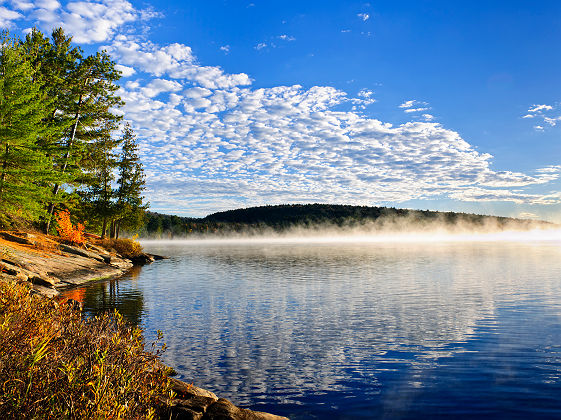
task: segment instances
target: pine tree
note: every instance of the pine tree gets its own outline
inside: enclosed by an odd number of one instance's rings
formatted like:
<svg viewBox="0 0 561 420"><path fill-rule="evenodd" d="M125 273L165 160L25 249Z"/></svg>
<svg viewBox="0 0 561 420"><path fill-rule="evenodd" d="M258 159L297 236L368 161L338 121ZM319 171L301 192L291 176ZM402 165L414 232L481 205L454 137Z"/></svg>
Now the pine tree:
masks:
<svg viewBox="0 0 561 420"><path fill-rule="evenodd" d="M117 209L114 200L116 197L116 192L113 187L115 179L115 170L117 166L118 153L117 148L122 142L121 138L116 139L111 136L108 129L105 134L90 144L87 160L88 164L85 168L86 172L82 182L82 186L79 194L82 199L83 214L83 218L88 220L89 227L96 224L101 227L101 236L105 237L107 230L108 222L114 218Z"/></svg>
<svg viewBox="0 0 561 420"><path fill-rule="evenodd" d="M61 28L53 30L52 40L46 40L39 31L32 31L23 44L27 53L32 59L39 77L44 83L44 89L53 100L53 105L50 109L47 125L52 128L51 135L42 142L45 153L50 157L53 167L59 178L52 184L51 197L46 216L45 229L48 233L52 216L63 184L66 189L79 188L88 170L87 160L91 144L108 135L117 128L121 116L114 111L124 104L115 92L119 89L117 83L120 76L108 54L104 51L85 57L80 49L71 45L72 38L65 35Z"/></svg>
<svg viewBox="0 0 561 420"><path fill-rule="evenodd" d="M120 229L135 229L139 227L143 224L144 212L149 205L142 202L144 198L142 194L145 189L145 176L142 164L138 155L138 146L134 132L127 122L123 131L121 156L118 165L117 196L117 215L112 225L111 236L118 238Z"/></svg>
<svg viewBox="0 0 561 420"><path fill-rule="evenodd" d="M36 141L44 130L41 123L45 115L48 102L40 87L40 83L35 80L33 67L26 59L26 55L18 40L11 38L5 33L1 37L0 54L0 215L5 225L10 217L17 216L35 220L41 212L40 204L45 192L45 187L51 173L49 163Z"/></svg>

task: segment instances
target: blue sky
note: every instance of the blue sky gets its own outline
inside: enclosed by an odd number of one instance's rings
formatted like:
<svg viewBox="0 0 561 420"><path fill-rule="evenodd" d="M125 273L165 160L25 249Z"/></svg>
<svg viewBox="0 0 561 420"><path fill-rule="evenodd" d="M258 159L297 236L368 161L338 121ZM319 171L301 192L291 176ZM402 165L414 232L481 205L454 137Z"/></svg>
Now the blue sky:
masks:
<svg viewBox="0 0 561 420"><path fill-rule="evenodd" d="M195 217L226 209L267 204L318 202L392 206L543 218L561 223L561 52L561 1L492 1L457 2L443 1L239 1L141 2L118 0L59 2L52 0L12 0L0 4L0 24L19 36L34 25L46 32L60 25L87 51L107 49L123 71L120 94L127 103L122 112L138 133L148 181L147 197L153 210Z"/></svg>

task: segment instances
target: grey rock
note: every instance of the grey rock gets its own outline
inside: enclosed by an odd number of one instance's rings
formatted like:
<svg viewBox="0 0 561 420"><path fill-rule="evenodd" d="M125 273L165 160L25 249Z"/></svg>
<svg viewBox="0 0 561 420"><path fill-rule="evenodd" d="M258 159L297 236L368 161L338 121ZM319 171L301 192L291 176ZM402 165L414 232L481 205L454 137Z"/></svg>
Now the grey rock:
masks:
<svg viewBox="0 0 561 420"><path fill-rule="evenodd" d="M37 293L49 298L53 298L57 297L61 294L58 290L40 285L36 284L32 284L32 290L36 293Z"/></svg>
<svg viewBox="0 0 561 420"><path fill-rule="evenodd" d="M35 245L36 243L35 241L31 239L33 235L26 234L25 237L21 237L7 232L0 232L0 236L6 240L9 241L27 245Z"/></svg>
<svg viewBox="0 0 561 420"><path fill-rule="evenodd" d="M203 416L203 420L289 420L285 417L278 416L271 414L253 411L235 406L233 403L225 399L221 398L210 406L208 408Z"/></svg>
<svg viewBox="0 0 561 420"><path fill-rule="evenodd" d="M222 398L218 398L214 393L183 382L174 378L170 378L172 385L172 389L176 392L177 396L170 404L170 418L178 420L189 420L193 419L202 420L289 420L285 417L277 416L272 414L249 410L235 406L231 401Z"/></svg>
<svg viewBox="0 0 561 420"><path fill-rule="evenodd" d="M97 260L101 262L105 262L105 259L99 255L95 253L82 249L68 245L64 244L60 244L60 249L65 252Z"/></svg>

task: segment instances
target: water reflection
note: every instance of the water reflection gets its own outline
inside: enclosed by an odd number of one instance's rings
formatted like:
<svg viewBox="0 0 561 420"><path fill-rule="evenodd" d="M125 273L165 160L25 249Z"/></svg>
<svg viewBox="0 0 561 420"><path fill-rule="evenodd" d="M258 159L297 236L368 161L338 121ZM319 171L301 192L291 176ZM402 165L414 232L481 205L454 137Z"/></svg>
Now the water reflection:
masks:
<svg viewBox="0 0 561 420"><path fill-rule="evenodd" d="M69 290L62 294L61 300L73 299L79 302L83 305L83 312L85 316L92 316L100 313L117 309L128 321L134 325L141 325L145 312L144 298L142 290L138 285L136 281L141 271L141 267L134 267L120 278L103 282L94 283L88 286Z"/></svg>
<svg viewBox="0 0 561 420"><path fill-rule="evenodd" d="M149 252L170 255L171 259L145 266L136 280L116 282L112 291L110 284L95 292L87 291L85 303L91 295L90 309L119 307L130 294L140 307L138 319L149 335L162 328L169 349L164 360L179 372L181 377L255 409L274 411L297 418L370 418L403 411L402 406L413 413L431 395L433 407L444 407L451 402L438 398L452 384L479 401L496 392L484 386L500 380L512 387L508 398L521 398L530 386L544 398L561 390L556 379L561 371L560 327L561 277L561 248L553 246L525 246L513 244L420 244L407 246L310 244L261 244L255 245L150 245ZM469 389L476 378L486 378L487 382L478 384L482 391ZM540 386L547 381L556 383L545 390ZM530 379L519 372L532 372Z"/></svg>

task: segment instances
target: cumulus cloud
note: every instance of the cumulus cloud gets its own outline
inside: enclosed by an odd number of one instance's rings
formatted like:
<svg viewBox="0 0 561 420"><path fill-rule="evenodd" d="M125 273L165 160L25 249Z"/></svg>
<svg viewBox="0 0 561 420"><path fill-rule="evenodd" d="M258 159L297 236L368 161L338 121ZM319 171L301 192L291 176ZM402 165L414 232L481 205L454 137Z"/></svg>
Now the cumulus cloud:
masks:
<svg viewBox="0 0 561 420"><path fill-rule="evenodd" d="M549 165L530 174L513 171L497 171L492 168L491 155L479 152L456 132L432 121L433 115L425 113L414 121L395 126L365 115L358 110L375 101L372 90L363 89L354 97L339 89L327 86L276 86L258 89L250 87L252 81L246 73L229 74L219 67L201 65L188 45L177 43L162 46L132 35L122 29L129 23L154 13L137 10L126 0L109 0L69 2L63 7L55 0L17 1L10 3L44 26L63 25L79 43L99 42L119 64L117 68L125 76L119 93L126 102L124 114L139 134L140 151L145 167L149 189L147 195L154 208L178 212L200 213L245 205L272 204L288 202L321 202L367 204L447 197L459 200L506 201L539 204L561 203L561 193L533 194L527 191L528 187L558 179L561 167ZM399 106L409 114L429 110L428 103L408 99ZM527 113L534 114L553 110L546 105L533 105ZM556 124L557 116L547 115ZM268 44L262 43L255 48L265 48Z"/></svg>
<svg viewBox="0 0 561 420"><path fill-rule="evenodd" d="M366 21L370 18L370 15L367 13L360 13L356 15L361 19L361 20Z"/></svg>
<svg viewBox="0 0 561 420"><path fill-rule="evenodd" d="M559 121L561 121L561 116L557 116L559 117L544 117L544 121L551 126L556 126Z"/></svg>
<svg viewBox="0 0 561 420"><path fill-rule="evenodd" d="M220 50L226 53L227 55L230 51L230 45L225 45L220 47Z"/></svg>
<svg viewBox="0 0 561 420"><path fill-rule="evenodd" d="M543 111L552 110L553 108L552 106L548 105L531 105L533 106L529 108L527 112L532 113Z"/></svg>
<svg viewBox="0 0 561 420"><path fill-rule="evenodd" d="M75 42L83 44L102 42L112 38L120 27L126 24L146 17L146 13L133 7L131 3L125 0L74 1L67 2L64 6L56 0L39 0L31 1L17 0L11 2L12 7L17 10L25 11L29 20L36 26L48 33L55 27L61 26L67 33L72 35ZM0 12L0 16L7 14L13 17L15 12L5 9ZM150 18L155 15L148 13Z"/></svg>
<svg viewBox="0 0 561 420"><path fill-rule="evenodd" d="M408 100L399 105L399 108L410 108L418 101L412 100Z"/></svg>
<svg viewBox="0 0 561 420"><path fill-rule="evenodd" d="M425 111L431 109L427 107L421 107L419 108L409 108L404 110L405 113L409 113L420 112Z"/></svg>
<svg viewBox="0 0 561 420"><path fill-rule="evenodd" d="M254 47L256 50L260 50L263 49L267 47L267 43L262 42L258 44Z"/></svg>
<svg viewBox="0 0 561 420"><path fill-rule="evenodd" d="M295 41L296 39L295 37L284 34L277 37L280 39L286 41Z"/></svg>
<svg viewBox="0 0 561 420"><path fill-rule="evenodd" d="M179 43L175 43L161 47L148 41L141 41L121 35L117 37L112 44L103 47L121 64L127 65L139 70L157 77L167 75L174 79L186 79L207 88L227 88L240 85L248 85L252 82L246 73L226 74L218 67L199 65L194 58L191 48Z"/></svg>
<svg viewBox="0 0 561 420"><path fill-rule="evenodd" d="M137 72L133 69L135 68L125 66L120 64L116 64L118 65L115 65L115 69L121 72L122 77L127 77L131 76Z"/></svg>
<svg viewBox="0 0 561 420"><path fill-rule="evenodd" d="M184 50L184 60L160 71L165 74L176 73L186 75L181 84L199 84L190 88L161 90L158 96L150 96L150 83L127 84L121 93L126 102L125 112L143 139L141 152L147 168L150 201L155 205L180 209L220 209L244 205L290 202L379 203L447 196L457 200L509 201L524 203L557 202L555 197L545 198L522 191L525 187L557 180L561 167L546 167L532 175L511 171L494 171L491 166L492 155L478 152L457 133L429 120L433 117L425 113L425 122L411 122L396 126L349 111L337 111L336 107L350 101L373 101L373 92L363 88L354 99L334 87L317 86L306 89L299 85L254 89L237 85L205 86L192 77L193 72L183 72L182 66L197 66L190 50ZM412 100L404 103L402 108L409 109L420 102ZM152 45L150 51L167 51Z"/></svg>
<svg viewBox="0 0 561 420"><path fill-rule="evenodd" d="M371 98L374 93L372 90L367 89L363 89L358 92L358 96L363 98L367 99Z"/></svg>
<svg viewBox="0 0 561 420"><path fill-rule="evenodd" d="M561 116L559 113L558 104L554 106L542 104L535 104L528 108L528 114L522 116L523 119L535 118L542 122L533 126L536 131L545 131L545 126L554 127L558 125L561 120Z"/></svg>
<svg viewBox="0 0 561 420"><path fill-rule="evenodd" d="M23 18L22 14L12 10L7 9L6 7L0 6L0 27L5 28L11 28L13 25L13 21L19 19Z"/></svg>

